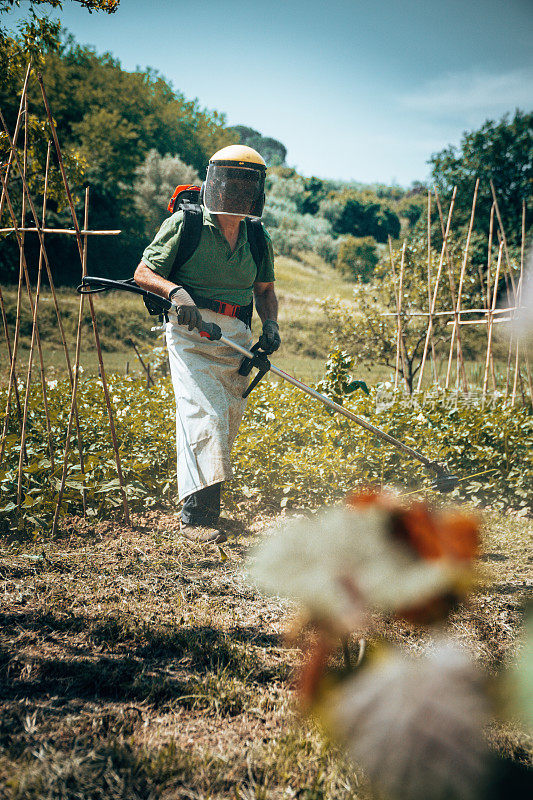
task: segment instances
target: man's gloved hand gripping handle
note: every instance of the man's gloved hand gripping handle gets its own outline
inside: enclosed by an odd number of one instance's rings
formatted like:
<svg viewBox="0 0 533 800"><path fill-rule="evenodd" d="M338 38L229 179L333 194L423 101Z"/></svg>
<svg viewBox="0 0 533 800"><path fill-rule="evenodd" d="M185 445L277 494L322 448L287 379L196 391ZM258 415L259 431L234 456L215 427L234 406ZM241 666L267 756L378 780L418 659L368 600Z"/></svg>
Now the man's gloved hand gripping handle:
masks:
<svg viewBox="0 0 533 800"><path fill-rule="evenodd" d="M187 325L189 330L198 329L200 335L215 340L221 339L221 330L219 326L214 323L210 323L203 321L200 311L187 291L181 287L176 287L169 292L169 299L176 308L178 323L183 325Z"/></svg>
<svg viewBox="0 0 533 800"><path fill-rule="evenodd" d="M183 325L187 325L189 332L195 328L200 329L202 322L200 311L187 291L182 287L176 287L169 292L169 299L176 308L178 323Z"/></svg>
<svg viewBox="0 0 533 800"><path fill-rule="evenodd" d="M279 327L277 322L271 319L267 319L263 324L263 331L258 342L259 346L266 354L270 354L278 350L281 344L281 338L279 332Z"/></svg>

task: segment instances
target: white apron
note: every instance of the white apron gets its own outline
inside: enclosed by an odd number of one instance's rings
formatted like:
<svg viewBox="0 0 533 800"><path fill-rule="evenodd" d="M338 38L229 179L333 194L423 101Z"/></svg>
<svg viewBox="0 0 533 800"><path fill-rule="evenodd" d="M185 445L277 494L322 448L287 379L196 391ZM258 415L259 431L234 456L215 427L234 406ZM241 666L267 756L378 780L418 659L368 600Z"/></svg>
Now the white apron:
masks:
<svg viewBox="0 0 533 800"><path fill-rule="evenodd" d="M230 455L246 405L242 395L250 379L237 374L243 357L226 345L201 337L196 329L190 332L186 326L178 325L175 311L171 309L166 327L166 338L172 379L176 402L177 478L179 500L202 488L230 479L232 474ZM201 308L202 319L219 325L224 335L249 350L252 344L251 332L242 321Z"/></svg>

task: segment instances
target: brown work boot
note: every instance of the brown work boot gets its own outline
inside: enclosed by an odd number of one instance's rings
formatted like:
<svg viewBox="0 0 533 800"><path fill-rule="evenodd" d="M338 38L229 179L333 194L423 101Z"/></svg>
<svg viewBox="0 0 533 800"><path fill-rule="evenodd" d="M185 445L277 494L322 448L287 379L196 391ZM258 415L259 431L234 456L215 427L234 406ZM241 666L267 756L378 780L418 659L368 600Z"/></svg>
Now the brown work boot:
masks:
<svg viewBox="0 0 533 800"><path fill-rule="evenodd" d="M201 544L220 544L227 541L227 535L217 527L206 525L198 525L180 522L180 533L191 542L195 542Z"/></svg>

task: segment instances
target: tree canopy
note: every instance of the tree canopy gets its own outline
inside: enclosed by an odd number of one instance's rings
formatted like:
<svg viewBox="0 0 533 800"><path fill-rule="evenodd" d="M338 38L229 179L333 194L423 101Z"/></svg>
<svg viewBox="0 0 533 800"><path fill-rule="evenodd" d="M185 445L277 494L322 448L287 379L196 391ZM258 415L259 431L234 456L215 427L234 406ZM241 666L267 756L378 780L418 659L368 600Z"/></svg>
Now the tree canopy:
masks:
<svg viewBox="0 0 533 800"><path fill-rule="evenodd" d="M266 137L257 131L249 127L242 125L238 125L230 129L238 135L240 143L249 146L256 150L261 154L268 166L277 166L284 165L287 153L285 146L278 140L270 137Z"/></svg>
<svg viewBox="0 0 533 800"><path fill-rule="evenodd" d="M442 194L450 194L454 186L458 186L455 215L457 223L467 226L470 213L472 196L476 178L481 178L476 213L476 226L478 230L488 231L492 198L490 181L493 181L508 241L516 248L520 247L522 204L525 199L527 211L526 228L530 228L533 218L533 113L527 113L517 110L512 118L507 114L499 121L488 120L477 130L464 133L459 147L450 146L433 155L429 161L432 167L432 177Z"/></svg>

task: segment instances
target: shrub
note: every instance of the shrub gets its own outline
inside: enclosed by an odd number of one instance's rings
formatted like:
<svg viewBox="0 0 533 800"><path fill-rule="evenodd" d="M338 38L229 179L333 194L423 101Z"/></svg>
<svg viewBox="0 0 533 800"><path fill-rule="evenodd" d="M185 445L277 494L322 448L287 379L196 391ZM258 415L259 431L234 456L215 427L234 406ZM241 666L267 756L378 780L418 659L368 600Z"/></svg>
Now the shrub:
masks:
<svg viewBox="0 0 533 800"><path fill-rule="evenodd" d="M337 267L345 274L355 279L359 279L365 282L369 281L379 260L377 250L375 239L371 236L363 237L345 236L339 246L337 260Z"/></svg>

